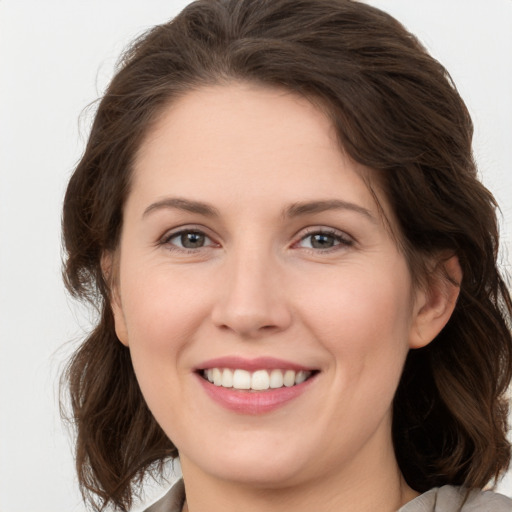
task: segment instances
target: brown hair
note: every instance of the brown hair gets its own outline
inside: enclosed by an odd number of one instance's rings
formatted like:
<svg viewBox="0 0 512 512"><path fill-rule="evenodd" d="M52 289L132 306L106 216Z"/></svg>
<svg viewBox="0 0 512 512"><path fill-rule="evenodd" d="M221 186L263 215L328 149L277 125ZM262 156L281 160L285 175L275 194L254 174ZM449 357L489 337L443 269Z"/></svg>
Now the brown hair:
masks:
<svg viewBox="0 0 512 512"><path fill-rule="evenodd" d="M100 509L110 503L125 511L130 506L135 481L178 452L155 421L143 400L132 368L129 351L116 338L109 300L109 285L101 270L101 255L117 247L133 161L142 140L165 105L195 88L237 79L286 88L321 104L332 120L343 148L355 160L375 170L398 219L401 242L414 274L422 274L422 262L434 254L457 254L463 273L459 299L448 325L428 347L410 352L394 402L393 438L398 463L409 485L419 492L448 483L481 488L507 468L511 449L506 439L507 403L504 395L512 376L511 297L497 268L498 234L494 198L477 179L471 146L473 123L446 70L395 19L375 8L351 0L200 0L188 6L174 20L149 31L125 53L117 73L100 102L85 152L69 183L64 203L63 232L66 252L65 283L73 295L93 301L101 312L98 324L72 358L67 373L77 434L76 460L82 492Z"/></svg>

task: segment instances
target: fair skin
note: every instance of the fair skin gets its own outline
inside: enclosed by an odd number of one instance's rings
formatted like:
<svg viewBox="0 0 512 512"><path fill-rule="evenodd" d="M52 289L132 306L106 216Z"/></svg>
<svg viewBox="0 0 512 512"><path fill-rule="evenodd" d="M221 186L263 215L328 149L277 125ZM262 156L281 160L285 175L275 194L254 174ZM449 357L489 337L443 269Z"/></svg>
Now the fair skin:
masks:
<svg viewBox="0 0 512 512"><path fill-rule="evenodd" d="M136 375L150 410L180 452L189 512L274 511L394 511L417 495L404 481L396 463L391 440L391 405L407 352L429 343L448 321L457 296L456 288L443 279L433 280L428 291L415 288L405 259L363 178L370 172L352 161L339 149L329 120L306 100L284 91L247 84L236 83L194 90L168 107L146 138L137 154L131 191L125 205L123 227L116 262L113 307L118 337L130 350ZM208 382L208 373L224 377L224 369L235 371L238 365L248 375L278 373L276 389L235 390L228 381ZM300 372L307 381L288 387L281 384L286 370ZM393 230L397 229L385 197L378 197ZM458 267L452 257L447 268L457 278ZM106 254L103 265L107 271L113 259Z"/></svg>

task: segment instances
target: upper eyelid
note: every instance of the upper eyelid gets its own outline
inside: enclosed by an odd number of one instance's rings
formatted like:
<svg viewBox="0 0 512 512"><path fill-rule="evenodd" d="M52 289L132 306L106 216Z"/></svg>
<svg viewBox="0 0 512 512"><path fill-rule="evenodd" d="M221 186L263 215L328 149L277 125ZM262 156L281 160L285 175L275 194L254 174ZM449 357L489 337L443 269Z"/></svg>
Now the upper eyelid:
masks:
<svg viewBox="0 0 512 512"><path fill-rule="evenodd" d="M166 230L159 238L160 241L167 241L176 236L182 233L187 232L194 232L203 234L210 239L214 239L215 237L207 227L200 225L188 224L180 226Z"/></svg>
<svg viewBox="0 0 512 512"><path fill-rule="evenodd" d="M165 232L163 236L160 237L155 244L157 248L164 248L171 252L179 254L202 254L206 250L218 248L221 245L211 236L202 229L192 227L182 226L182 227L169 230ZM180 243L171 243L171 240L185 233L197 233L203 235L208 241L205 245L194 248L189 248L180 246Z"/></svg>
<svg viewBox="0 0 512 512"><path fill-rule="evenodd" d="M291 245L294 245L306 237L314 234L321 233L336 236L342 239L350 240L351 242L356 243L357 241L354 236L346 231L331 226L321 225L314 225L301 228L292 237ZM203 234L213 242L218 243L217 239L220 238L214 234L210 229L203 225L197 224L185 224L165 231L163 235L158 238L158 243L165 243L174 237L185 232L195 232Z"/></svg>
<svg viewBox="0 0 512 512"><path fill-rule="evenodd" d="M341 238L349 239L354 242L356 242L355 237L343 230L327 226L309 226L298 231L294 238L297 241L301 240L306 237L315 234L327 234L337 236Z"/></svg>
<svg viewBox="0 0 512 512"><path fill-rule="evenodd" d="M190 229L190 230L187 229L183 230L171 233L166 237L163 238L168 241L175 238L179 237L180 235L193 233L194 234L202 235L207 239L213 241L211 237L207 234L201 231L197 230Z"/></svg>

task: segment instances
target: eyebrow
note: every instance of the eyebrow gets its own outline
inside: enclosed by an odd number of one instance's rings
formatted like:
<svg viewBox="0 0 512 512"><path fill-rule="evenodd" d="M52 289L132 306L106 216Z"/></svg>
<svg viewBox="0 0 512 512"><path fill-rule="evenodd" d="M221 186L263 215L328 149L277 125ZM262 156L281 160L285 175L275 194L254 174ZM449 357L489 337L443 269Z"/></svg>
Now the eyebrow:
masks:
<svg viewBox="0 0 512 512"><path fill-rule="evenodd" d="M217 209L207 203L180 198L166 198L151 204L145 209L142 216L144 217L152 212L163 209L176 209L211 217L218 217L219 213Z"/></svg>
<svg viewBox="0 0 512 512"><path fill-rule="evenodd" d="M354 203L336 199L331 199L329 200L324 200L305 202L299 202L293 204L285 210L284 215L286 217L298 217L303 215L320 213L331 210L348 210L362 215L369 219L373 223L377 223L376 219L368 209Z"/></svg>
<svg viewBox="0 0 512 512"><path fill-rule="evenodd" d="M331 210L348 210L363 215L373 223L377 223L376 219L368 209L354 203L336 199L323 200L300 202L293 203L283 211L283 217L288 218L298 217L310 214L316 214ZM144 211L143 218L152 212L164 209L176 209L211 217L219 217L219 211L210 204L198 201L181 198L165 198L149 205Z"/></svg>

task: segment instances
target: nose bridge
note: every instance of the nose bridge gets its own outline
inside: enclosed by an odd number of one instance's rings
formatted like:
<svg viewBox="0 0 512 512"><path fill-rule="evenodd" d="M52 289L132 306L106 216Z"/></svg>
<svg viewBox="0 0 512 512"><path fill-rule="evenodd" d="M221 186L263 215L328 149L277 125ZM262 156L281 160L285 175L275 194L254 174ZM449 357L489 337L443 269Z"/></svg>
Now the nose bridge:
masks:
<svg viewBox="0 0 512 512"><path fill-rule="evenodd" d="M282 268L275 253L266 245L247 241L246 243L241 242L228 253L224 265L223 280L218 300L213 312L214 323L218 326L232 331L246 337L254 337L264 332L284 330L289 324L291 319L289 307L281 286L282 280Z"/></svg>

